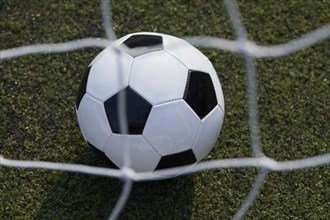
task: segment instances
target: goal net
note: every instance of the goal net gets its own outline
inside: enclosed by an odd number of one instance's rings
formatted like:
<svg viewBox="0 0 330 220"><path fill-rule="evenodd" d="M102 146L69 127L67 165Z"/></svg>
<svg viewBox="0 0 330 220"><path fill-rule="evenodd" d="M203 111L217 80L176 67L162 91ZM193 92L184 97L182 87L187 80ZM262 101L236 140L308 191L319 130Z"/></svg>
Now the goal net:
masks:
<svg viewBox="0 0 330 220"><path fill-rule="evenodd" d="M224 3L226 10L229 15L232 26L236 35L236 39L232 40L214 37L200 36L191 36L185 37L185 40L200 48L210 48L228 52L240 55L244 60L247 77L246 86L246 91L248 103L248 123L250 132L251 148L254 156L249 158L240 158L209 160L201 162L188 169L185 167L179 167L161 170L150 173L137 173L129 168L125 168L118 170L77 164L59 163L43 161L22 160L8 159L0 154L0 165L5 167L54 170L87 174L121 179L123 182L123 186L121 194L115 206L109 215L109 219L117 219L124 207L130 195L134 182L139 181L148 181L161 179L165 176L180 173L183 175L189 175L209 170L213 170L233 168L257 168L260 172L247 197L235 214L234 219L242 219L253 204L259 193L263 183L269 174L273 172L280 172L325 166L330 165L330 153L320 155L296 160L278 161L264 154L261 142L258 102L258 79L257 68L255 62L256 59L273 58L288 56L311 46L322 41L330 38L330 23L316 29L296 39L294 39L286 43L266 46L262 46L252 41L250 41L235 1L225 0ZM3 60L14 60L18 57L27 56L40 53L61 53L68 52L85 48L104 48L111 44L116 38L111 18L112 18L109 1L101 0L101 10L103 18L103 24L107 39L99 38L87 38L59 43L37 44L7 49L0 50L0 65ZM125 121L125 114L121 114L122 120L120 121Z"/></svg>

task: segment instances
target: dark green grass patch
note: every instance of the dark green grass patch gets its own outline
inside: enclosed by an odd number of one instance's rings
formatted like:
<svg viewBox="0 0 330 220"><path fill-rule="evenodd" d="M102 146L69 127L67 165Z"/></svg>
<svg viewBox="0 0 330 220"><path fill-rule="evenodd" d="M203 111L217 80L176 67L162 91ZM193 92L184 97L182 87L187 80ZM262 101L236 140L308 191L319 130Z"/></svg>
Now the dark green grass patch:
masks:
<svg viewBox="0 0 330 220"><path fill-rule="evenodd" d="M77 124L74 107L76 93L82 76L91 60L99 53L100 49L85 49L63 54L41 54L0 61L0 154L8 158L27 160L41 160L83 164L95 166L108 166L107 161L84 143ZM330 41L326 40L312 47L286 57L270 59L257 59L256 64L258 73L259 89L258 97L260 114L262 147L266 155L278 160L300 159L329 152L330 128ZM0 219L106 219L116 202L121 190L120 180L85 175L38 170L9 169L0 167ZM136 183L120 219L231 219L248 194L258 173L256 169L221 169L163 181ZM87 37L105 37L98 1L36 1L0 0L0 49L4 49L38 43L62 42ZM157 31L181 37L191 35L207 35L230 39L235 39L226 10L218 1L149 1L111 1L115 32L120 37L128 33L139 31ZM327 219L330 214L329 191L330 169L327 167L281 173L271 173L267 178L258 198L246 217L250 219ZM238 2L249 39L264 45L283 43L298 37L330 21L330 2L321 0L293 1L242 1ZM204 160L253 156L250 144L245 85L246 75L244 61L240 56L211 49L201 49L209 58L217 70L225 96L226 113L224 126L214 149Z"/></svg>

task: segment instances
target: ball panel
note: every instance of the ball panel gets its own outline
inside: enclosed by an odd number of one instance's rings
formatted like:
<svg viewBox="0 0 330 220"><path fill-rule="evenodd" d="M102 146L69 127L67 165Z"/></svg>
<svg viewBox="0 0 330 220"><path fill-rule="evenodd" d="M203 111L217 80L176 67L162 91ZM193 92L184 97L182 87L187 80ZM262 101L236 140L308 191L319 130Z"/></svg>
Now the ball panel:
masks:
<svg viewBox="0 0 330 220"><path fill-rule="evenodd" d="M183 99L159 105L153 107L151 111L144 130L143 135L146 139L159 154L163 156L184 151L191 149L198 131L201 122L197 115L196 115L186 103Z"/></svg>
<svg viewBox="0 0 330 220"><path fill-rule="evenodd" d="M126 100L126 104L123 106L126 106L127 118L128 130L129 134L142 134L145 125L150 112L152 107L150 103L129 87L126 88L113 96L104 102L104 105L109 122L114 133L120 133L120 125L118 113L119 98L121 94L124 96L124 100Z"/></svg>
<svg viewBox="0 0 330 220"><path fill-rule="evenodd" d="M133 63L133 58L126 54L122 52L118 52L113 49L109 49L107 53L106 53L92 65L88 80L86 92L100 101L104 101L116 93L123 88L127 87L132 61Z"/></svg>
<svg viewBox="0 0 330 220"><path fill-rule="evenodd" d="M157 35L149 34L135 34L130 37L123 42L126 46L130 48L143 47L160 46L160 49L162 49L162 37Z"/></svg>
<svg viewBox="0 0 330 220"><path fill-rule="evenodd" d="M163 34L154 32L134 32L136 33L131 33L124 36L118 39L111 44L111 46L113 46L117 47L129 38L135 35L150 35L159 36L163 36Z"/></svg>
<svg viewBox="0 0 330 220"><path fill-rule="evenodd" d="M140 172L153 171L156 167L160 159L160 155L153 149L141 135L129 135L113 134L104 150L105 154L119 167L124 167L124 156L128 156L130 161L130 165L135 171ZM128 148L126 153L125 148Z"/></svg>
<svg viewBox="0 0 330 220"><path fill-rule="evenodd" d="M82 81L81 80L80 84L77 95L76 104L76 109L78 109L80 104L81 100L85 94L86 92L86 88L89 75L91 67L89 66L87 70L84 75L83 74Z"/></svg>
<svg viewBox="0 0 330 220"><path fill-rule="evenodd" d="M113 46L112 43L111 45L101 51L92 61L89 65L89 67L91 66L100 59L107 53L108 53L109 49L110 51Z"/></svg>
<svg viewBox="0 0 330 220"><path fill-rule="evenodd" d="M209 72L209 68L208 63L209 62L208 58L197 49L193 46L184 40L179 38L167 35L163 37L163 43L165 52L166 51L177 59L181 61L188 69L192 69L204 72Z"/></svg>
<svg viewBox="0 0 330 220"><path fill-rule="evenodd" d="M218 105L202 120L201 126L198 137L196 140L192 149L195 154L198 161L202 159L212 150L213 146L216 142L223 124L224 114Z"/></svg>
<svg viewBox="0 0 330 220"><path fill-rule="evenodd" d="M92 97L86 93L83 97L80 104L79 108L77 111L77 116L79 125L83 135L86 141L90 143L98 149L102 151L107 142L112 134L104 109L103 105L104 104Z"/></svg>
<svg viewBox="0 0 330 220"><path fill-rule="evenodd" d="M217 101L216 96L211 78L209 74L203 72L191 70L189 72L187 83L184 94L184 99L188 104L195 112L201 119L206 115L217 105Z"/></svg>
<svg viewBox="0 0 330 220"><path fill-rule="evenodd" d="M162 156L155 170L168 168L186 165L195 163L197 161L195 156L192 150L189 150L165 156Z"/></svg>
<svg viewBox="0 0 330 220"><path fill-rule="evenodd" d="M107 167L115 169L119 169L119 167L114 164L105 154L103 151L101 151L95 147L95 146L88 142L87 141L88 146L93 150L98 157L99 158L103 160L107 163Z"/></svg>
<svg viewBox="0 0 330 220"><path fill-rule="evenodd" d="M145 98L154 105L168 101L182 98L187 77L189 71L183 65L170 55L163 51L159 51L155 52L149 53L136 57L132 66L132 71L129 83L131 87Z"/></svg>
<svg viewBox="0 0 330 220"><path fill-rule="evenodd" d="M222 88L216 71L211 63L209 63L210 67L210 75L212 80L216 95L217 99L217 101L219 105L223 112L225 111L224 97L223 94Z"/></svg>
<svg viewBox="0 0 330 220"><path fill-rule="evenodd" d="M163 41L161 36L152 34L135 34L126 39L120 46L121 49L133 57L136 57L143 54L163 49L163 44L162 46Z"/></svg>

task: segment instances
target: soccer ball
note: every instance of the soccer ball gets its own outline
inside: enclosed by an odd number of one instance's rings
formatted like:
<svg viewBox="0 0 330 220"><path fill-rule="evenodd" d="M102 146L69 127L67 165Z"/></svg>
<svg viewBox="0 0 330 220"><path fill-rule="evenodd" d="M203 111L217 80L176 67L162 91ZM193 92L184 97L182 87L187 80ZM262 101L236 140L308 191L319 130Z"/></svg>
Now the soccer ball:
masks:
<svg viewBox="0 0 330 220"><path fill-rule="evenodd" d="M90 64L87 72L83 78L77 96L76 109L79 126L86 142L104 153L117 167L123 167L125 163L124 158L128 158L130 167L137 172L144 172L184 165L192 164L204 158L211 150L219 135L224 120L224 102L222 90L216 72L211 63L201 52L184 40L165 34L145 32L140 32L127 35L117 40L99 54ZM127 122L127 133L121 132L121 123L118 110L120 106L124 106ZM118 100L126 100L121 105Z"/></svg>

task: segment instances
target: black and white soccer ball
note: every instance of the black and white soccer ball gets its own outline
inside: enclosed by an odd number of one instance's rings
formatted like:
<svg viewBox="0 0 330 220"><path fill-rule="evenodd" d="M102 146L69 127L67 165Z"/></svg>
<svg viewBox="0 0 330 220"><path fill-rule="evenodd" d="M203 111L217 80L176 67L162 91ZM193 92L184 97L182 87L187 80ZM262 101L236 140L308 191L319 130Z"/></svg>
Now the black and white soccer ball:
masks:
<svg viewBox="0 0 330 220"><path fill-rule="evenodd" d="M81 83L77 98L76 107L78 122L86 142L104 153L118 167L124 167L124 157L128 158L130 167L137 172L152 171L160 169L195 163L205 157L211 150L219 135L224 119L224 100L221 86L214 68L209 60L201 52L184 40L165 34L145 32L140 32L127 35L117 40L98 55L91 63ZM121 106L126 106L128 134L121 132L121 122L118 115L119 95L124 93L126 102Z"/></svg>

